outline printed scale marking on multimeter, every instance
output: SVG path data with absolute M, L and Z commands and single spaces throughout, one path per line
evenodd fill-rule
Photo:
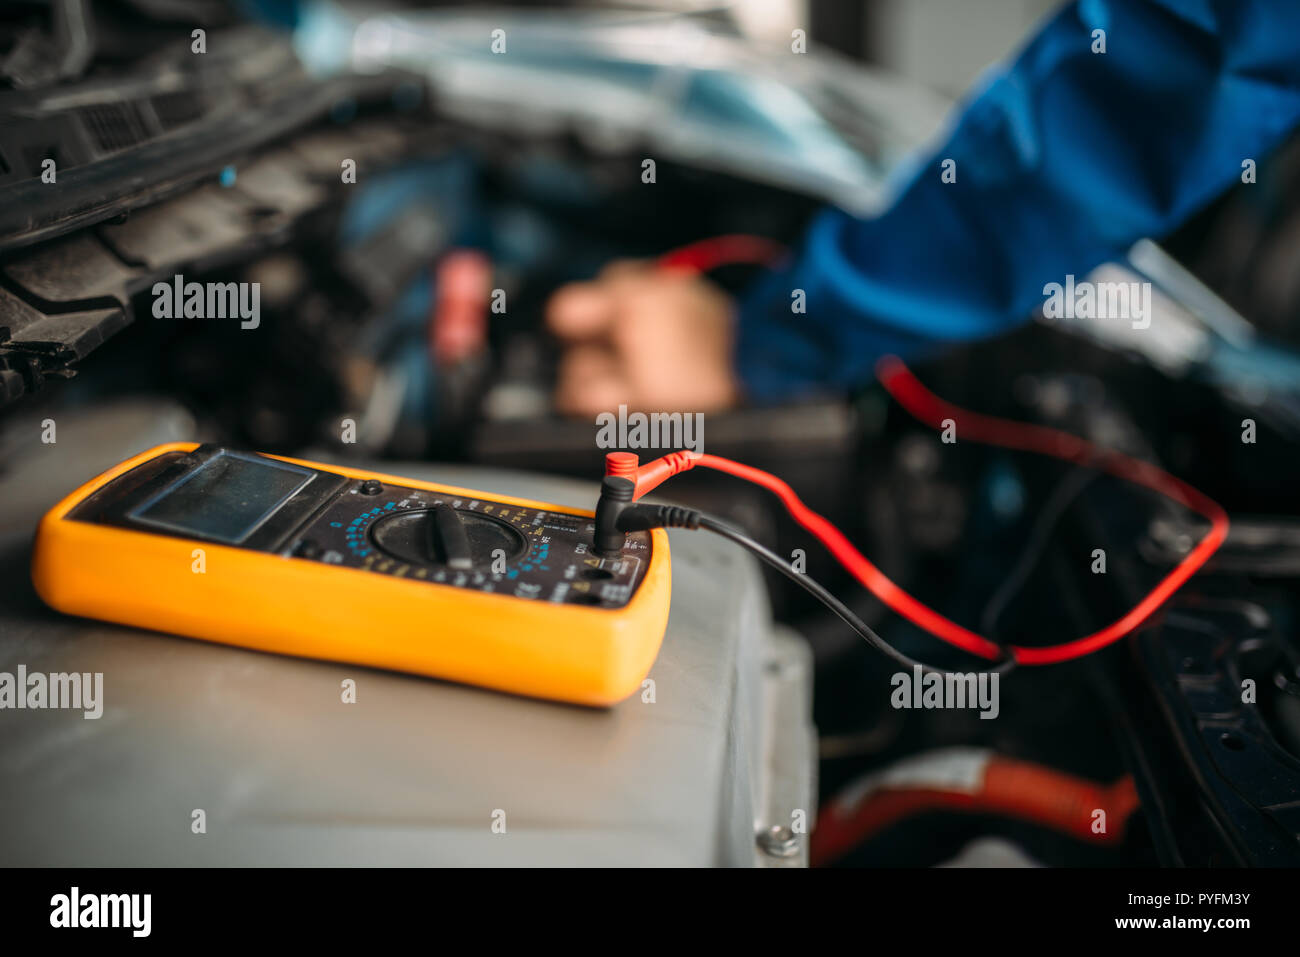
M 629 533 L 621 553 L 603 558 L 592 549 L 592 515 L 554 506 L 333 466 L 182 443 L 149 451 L 80 488 L 45 516 L 38 533 L 32 576 L 43 599 L 63 611 L 266 650 L 377 665 L 581 703 L 609 704 L 635 691 L 657 652 L 668 612 L 668 551 L 663 531 Z M 207 555 L 201 573 L 192 568 L 195 548 Z

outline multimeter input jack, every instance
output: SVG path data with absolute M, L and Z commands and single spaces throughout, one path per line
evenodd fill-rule
M 700 512 L 679 506 L 640 504 L 633 501 L 636 487 L 632 479 L 608 474 L 602 481 L 601 492 L 595 512 L 594 548 L 598 556 L 604 558 L 621 558 L 627 533 L 658 528 L 700 528 Z

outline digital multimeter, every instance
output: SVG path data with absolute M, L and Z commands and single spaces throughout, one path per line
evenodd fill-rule
M 666 627 L 671 576 L 665 531 L 628 533 L 620 556 L 603 557 L 594 551 L 592 513 L 341 467 L 190 443 L 161 445 L 118 465 L 64 498 L 40 522 L 33 557 L 33 581 L 44 602 L 63 612 L 284 654 L 349 662 L 456 680 L 515 693 L 591 705 L 611 705 L 636 691 L 654 661 Z

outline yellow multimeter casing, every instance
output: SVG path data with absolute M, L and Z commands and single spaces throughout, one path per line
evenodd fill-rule
M 670 559 L 664 530 L 628 534 L 622 556 L 607 559 L 592 552 L 592 513 L 344 467 L 175 442 L 138 454 L 80 487 L 48 512 L 39 524 L 31 569 L 36 590 L 46 603 L 61 612 L 283 654 L 355 663 L 454 680 L 519 694 L 596 706 L 612 705 L 637 690 L 654 662 L 666 628 L 670 595 Z

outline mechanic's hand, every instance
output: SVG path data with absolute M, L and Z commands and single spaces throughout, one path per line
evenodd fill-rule
M 561 412 L 586 416 L 617 409 L 622 403 L 634 410 L 708 412 L 734 405 L 740 390 L 732 369 L 733 301 L 715 285 L 693 273 L 664 270 L 643 261 L 622 261 L 610 265 L 593 281 L 567 285 L 556 292 L 547 306 L 547 321 L 552 331 L 567 343 L 560 363 L 556 402 Z

